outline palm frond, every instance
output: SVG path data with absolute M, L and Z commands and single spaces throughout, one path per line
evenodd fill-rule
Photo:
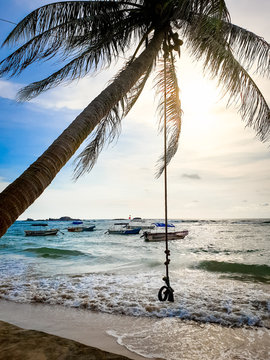
M 224 23 L 223 30 L 226 36 L 228 42 L 232 48 L 233 52 L 241 64 L 247 71 L 254 66 L 257 73 L 264 76 L 269 76 L 270 72 L 270 44 L 261 37 L 247 30 L 233 24 L 229 23 Z
M 136 35 L 140 37 L 144 34 L 145 26 L 141 21 L 138 12 L 132 9 L 126 14 L 125 9 L 131 5 L 112 1 L 95 1 L 89 7 L 89 1 L 84 1 L 79 7 L 78 2 L 57 3 L 45 6 L 37 10 L 28 16 L 28 21 L 24 20 L 17 26 L 11 39 L 22 36 L 21 31 L 26 32 L 31 39 L 0 63 L 0 77 L 10 72 L 12 76 L 18 74 L 32 63 L 38 60 L 47 60 L 57 55 L 56 61 L 60 59 L 66 63 L 62 68 L 56 71 L 46 78 L 35 82 L 20 90 L 18 97 L 19 101 L 29 100 L 43 92 L 58 85 L 62 82 L 80 78 L 91 72 L 99 71 L 106 67 L 110 66 L 112 60 L 117 58 L 120 53 L 124 53 Z
M 128 113 L 134 105 L 139 97 L 145 85 L 154 64 L 151 64 L 148 69 L 131 89 L 128 93 L 123 96 L 115 105 L 107 115 L 101 121 L 97 126 L 94 133 L 91 136 L 91 141 L 75 160 L 76 164 L 77 162 L 74 172 L 74 179 L 76 180 L 85 173 L 91 171 L 97 160 L 100 153 L 106 144 L 108 145 L 119 138 L 118 137 L 121 131 L 121 121 Z
M 181 130 L 182 116 L 181 102 L 179 96 L 179 90 L 174 61 L 174 58 L 170 52 L 170 56 L 166 58 L 166 76 L 165 78 L 164 60 L 160 61 L 160 69 L 156 79 L 156 83 L 157 91 L 160 97 L 159 101 L 158 110 L 160 118 L 159 125 L 160 131 L 166 131 L 167 138 L 166 160 L 164 154 L 158 159 L 156 177 L 160 177 L 166 165 L 167 166 L 175 154 L 178 148 L 179 138 Z M 164 109 L 166 113 L 166 129 L 164 129 Z M 166 102 L 165 104 L 164 94 L 166 94 Z
M 45 6 L 33 12 L 18 24 L 8 37 L 4 44 L 23 39 L 27 40 L 25 43 L 0 63 L 0 77 L 11 72 L 11 76 L 19 74 L 23 70 L 35 61 L 46 60 L 50 59 L 56 55 L 60 56 L 62 60 L 71 60 L 85 52 L 85 48 L 96 53 L 95 69 L 105 64 L 109 65 L 113 58 L 117 57 L 120 52 L 124 52 L 127 46 L 129 46 L 133 32 L 137 25 L 138 19 L 137 13 L 131 11 L 126 15 L 124 5 L 113 1 L 93 1 L 75 2 L 58 3 Z
M 104 0 L 102 1 L 67 1 L 57 2 L 45 5 L 35 10 L 26 16 L 13 30 L 8 36 L 4 42 L 3 45 L 7 44 L 12 45 L 21 41 L 28 41 L 40 34 L 45 33 L 49 30 L 74 21 L 74 19 L 80 20 L 81 19 L 92 19 L 91 26 L 98 27 L 99 23 L 98 19 L 102 19 L 102 15 L 107 18 L 108 13 L 112 17 L 112 21 L 119 16 L 118 10 L 124 6 L 116 1 L 108 1 Z M 97 19 L 98 24 L 94 25 L 94 19 Z
M 129 112 L 135 104 L 141 94 L 148 79 L 153 68 L 153 62 L 151 65 L 145 73 L 131 89 L 126 95 L 124 101 L 125 104 L 123 108 L 123 117 L 125 117 Z
M 211 0 L 213 1 L 205 0 L 184 0 L 180 1 L 175 1 L 174 13 L 171 20 L 176 28 L 181 28 L 185 24 L 199 22 L 205 17 L 219 20 L 220 22 L 225 21 L 230 23 L 230 15 L 224 0 Z
M 93 54 L 85 50 L 85 53 L 74 59 L 67 64 L 59 70 L 55 72 L 46 78 L 42 80 L 32 83 L 20 89 L 17 95 L 17 101 L 23 101 L 30 100 L 37 96 L 41 93 L 47 90 L 55 87 L 67 80 L 70 81 L 81 77 L 87 74 L 90 70 L 95 59 L 93 59 Z
M 209 73 L 212 78 L 217 78 L 219 86 L 221 86 L 224 95 L 229 94 L 229 100 L 228 105 L 234 103 L 238 108 L 243 119 L 249 127 L 253 127 L 259 137 L 263 141 L 269 139 L 270 135 L 270 112 L 268 104 L 257 86 L 248 73 L 233 55 L 229 42 L 223 36 L 223 32 L 213 31 L 213 22 L 210 27 L 205 26 L 208 20 L 204 19 L 204 26 L 196 29 L 191 27 L 188 41 L 188 45 L 191 50 L 192 55 L 198 60 L 203 60 L 205 72 Z
M 106 144 L 110 144 L 120 135 L 122 115 L 121 110 L 121 106 L 120 102 L 113 107 L 107 116 L 103 118 L 97 126 L 94 132 L 91 136 L 91 141 L 75 160 L 77 163 L 74 170 L 74 179 L 76 180 L 85 173 L 91 171 L 97 160 L 100 153 Z

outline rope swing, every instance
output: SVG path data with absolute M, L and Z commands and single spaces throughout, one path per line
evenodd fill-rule
M 167 75 L 166 62 L 168 54 L 168 46 L 165 38 L 163 46 L 164 54 L 163 56 L 164 60 L 164 187 L 165 221 L 165 245 L 166 247 L 164 252 L 166 256 L 166 261 L 164 262 L 166 269 L 166 275 L 162 278 L 166 285 L 161 287 L 158 293 L 158 299 L 161 301 L 167 301 L 174 302 L 174 297 L 173 293 L 174 291 L 170 285 L 169 275 L 170 251 L 168 247 L 168 227 L 167 204 L 167 116 L 166 112 L 167 108 L 167 86 L 166 79 Z

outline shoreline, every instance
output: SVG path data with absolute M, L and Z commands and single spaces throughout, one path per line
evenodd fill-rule
M 28 360 L 56 360 L 63 359 L 74 360 L 78 359 L 83 360 L 130 360 L 130 358 L 125 356 L 115 354 L 101 350 L 97 348 L 85 345 L 76 341 L 34 330 L 27 330 L 0 320 L 0 360 L 19 360 L 23 359 Z
M 0 320 L 27 330 L 31 330 L 40 331 L 48 334 L 75 341 L 88 346 L 100 349 L 100 350 L 123 356 L 133 360 L 145 360 L 145 357 L 140 356 L 130 351 L 123 346 L 118 344 L 115 338 L 110 335 L 106 332 L 112 328 L 119 328 L 124 325 L 127 321 L 126 317 L 117 316 L 108 314 L 97 313 L 76 309 L 68 308 L 56 305 L 17 303 L 0 299 Z
M 117 354 L 119 359 L 143 360 L 147 359 L 158 360 L 178 360 L 185 354 L 184 360 L 198 360 L 205 359 L 212 360 L 239 359 L 252 360 L 256 358 L 263 360 L 269 359 L 270 349 L 270 330 L 265 328 L 242 327 L 238 328 L 224 327 L 220 325 L 181 320 L 176 318 L 145 318 L 94 312 L 56 305 L 17 303 L 0 299 L 0 320 L 9 323 L 3 325 L 8 329 L 8 324 L 14 325 L 27 330 L 35 330 L 30 333 L 41 339 L 39 343 L 33 344 L 33 354 L 37 350 L 52 346 L 47 338 L 52 334 L 63 339 L 54 339 L 52 343 L 62 342 L 69 345 L 61 345 L 61 351 L 74 346 L 84 347 L 86 345 L 93 354 L 99 348 L 102 352 L 102 357 L 68 357 L 68 359 L 117 359 Z M 4 358 L 0 359 L 18 360 L 22 358 L 13 356 Z M 24 346 L 24 341 L 15 346 L 21 350 Z M 4 345 L 0 338 L 0 355 Z M 7 337 L 12 342 L 12 332 Z M 50 359 L 42 356 L 39 360 Z M 110 352 L 109 356 L 103 352 Z M 27 331 L 24 332 L 27 340 Z M 25 359 L 32 360 L 31 356 Z M 36 333 L 42 331 L 41 335 Z M 32 357 L 36 360 L 40 358 Z

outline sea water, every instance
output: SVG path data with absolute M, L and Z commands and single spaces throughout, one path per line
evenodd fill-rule
M 158 289 L 165 284 L 162 279 L 165 274 L 165 242 L 148 243 L 140 235 L 113 235 L 105 232 L 113 224 L 114 220 L 85 220 L 83 226 L 96 225 L 95 231 L 74 233 L 66 231 L 71 222 L 48 221 L 48 228 L 56 228 L 60 230 L 56 236 L 32 237 L 24 235 L 24 230 L 38 230 L 26 221 L 17 221 L 0 240 L 0 298 L 7 300 L 25 303 L 42 303 L 109 313 L 161 319 L 158 332 L 162 338 L 162 330 L 168 334 L 172 330 L 172 339 L 176 334 L 176 327 L 171 326 L 176 320 L 191 320 L 206 326 L 213 323 L 228 327 L 246 328 L 246 326 L 268 331 L 270 327 L 270 297 L 269 293 L 270 273 L 270 219 L 231 220 L 171 220 L 178 230 L 188 230 L 189 234 L 184 240 L 169 241 L 170 257 L 169 273 L 171 286 L 174 290 L 174 302 L 160 302 L 157 297 Z M 142 340 L 133 351 L 143 354 Z M 130 334 L 127 346 L 131 347 L 136 335 Z M 148 329 L 141 329 L 139 337 L 145 339 Z M 123 335 L 111 334 L 117 336 L 120 343 L 123 339 Z M 168 355 L 160 354 L 169 359 Z

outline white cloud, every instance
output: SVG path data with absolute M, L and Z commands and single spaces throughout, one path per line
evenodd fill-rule
M 0 80 L 0 97 L 1 97 L 13 100 L 16 98 L 16 94 L 19 89 L 20 89 L 21 85 L 22 84 L 15 83 L 10 81 Z
M 193 179 L 198 180 L 202 178 L 197 174 L 182 174 L 182 177 L 190 179 Z
M 108 81 L 108 74 L 101 74 L 95 77 L 88 77 L 81 80 L 68 85 L 62 85 L 48 91 L 42 94 L 36 98 L 30 101 L 33 103 L 44 108 L 60 110 L 59 109 L 81 110 L 85 108 L 103 89 Z
M 0 177 L 0 192 L 2 192 L 9 184 L 6 180 L 5 181 L 3 177 Z

